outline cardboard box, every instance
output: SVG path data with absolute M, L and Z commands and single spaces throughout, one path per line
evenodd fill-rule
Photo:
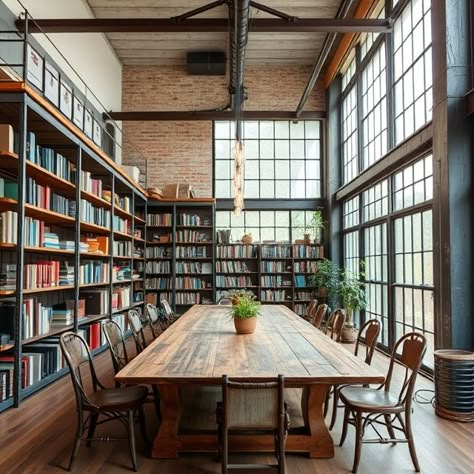
M 122 165 L 122 168 L 125 172 L 131 179 L 137 183 L 139 182 L 140 171 L 138 167 L 134 166 L 132 166 Z

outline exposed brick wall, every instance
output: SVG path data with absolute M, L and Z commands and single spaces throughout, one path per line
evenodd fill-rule
M 148 169 L 147 178 L 148 186 L 162 186 L 168 183 L 183 182 L 192 184 L 198 196 L 204 197 L 212 195 L 212 123 L 199 121 L 193 122 L 124 122 L 123 157 L 124 164 L 128 163 L 127 158 L 136 157 L 133 147 L 137 148 L 148 160 Z M 146 110 L 167 111 L 183 111 L 219 108 L 228 104 L 228 78 L 221 76 L 188 76 L 185 67 L 177 66 L 160 67 L 124 66 L 123 71 L 123 91 L 122 95 L 123 111 L 142 111 Z M 253 66 L 246 66 L 245 84 L 248 92 L 245 110 L 295 110 L 311 72 L 311 68 L 304 66 Z M 305 110 L 325 111 L 325 97 L 323 85 L 318 83 L 306 105 Z

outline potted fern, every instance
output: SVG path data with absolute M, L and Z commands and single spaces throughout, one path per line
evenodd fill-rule
M 230 313 L 233 318 L 235 330 L 236 330 L 237 334 L 252 334 L 255 330 L 257 321 L 257 317 L 260 311 L 260 302 L 255 300 L 254 297 L 245 296 L 241 296 L 238 301 L 237 304 L 233 305 Z

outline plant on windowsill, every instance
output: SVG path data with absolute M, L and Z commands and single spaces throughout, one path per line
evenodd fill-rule
M 255 300 L 255 297 L 243 296 L 239 298 L 238 303 L 233 306 L 230 313 L 233 318 L 235 330 L 236 330 L 237 334 L 252 334 L 255 330 L 257 321 L 257 317 L 260 311 L 260 302 Z
M 323 234 L 325 227 L 325 223 L 323 219 L 322 211 L 319 210 L 314 211 L 310 222 L 308 226 L 306 227 L 305 232 L 309 233 L 309 235 L 314 235 L 314 244 L 321 245 L 323 241 Z

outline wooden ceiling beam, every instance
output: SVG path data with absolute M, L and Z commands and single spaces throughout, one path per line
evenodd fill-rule
M 235 119 L 235 112 L 231 110 L 226 110 L 222 111 L 143 111 L 121 112 L 110 112 L 104 115 L 104 119 L 110 118 L 120 121 L 206 121 L 221 120 L 226 121 Z M 295 111 L 247 111 L 243 110 L 242 115 L 244 120 L 314 120 L 326 118 L 326 113 L 318 111 L 313 112 L 309 111 L 304 112 L 297 118 Z
M 171 19 L 131 18 L 95 18 L 93 19 L 42 19 L 28 20 L 28 32 L 33 33 L 103 33 L 116 32 L 127 33 L 140 32 L 144 33 L 157 32 L 228 32 L 228 19 L 224 18 L 208 19 L 189 19 L 178 21 Z M 390 20 L 382 19 L 360 19 L 300 18 L 295 21 L 289 21 L 281 19 L 267 18 L 254 18 L 251 23 L 251 32 L 330 32 L 336 33 L 357 32 L 364 32 L 387 33 L 391 31 L 392 25 Z M 25 20 L 19 19 L 16 23 L 17 28 L 22 32 L 25 28 Z

